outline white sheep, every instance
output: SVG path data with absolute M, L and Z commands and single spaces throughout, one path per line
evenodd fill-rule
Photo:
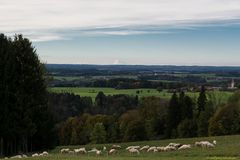
M 202 145 L 202 143 L 200 142 L 195 142 L 195 146 L 197 147 L 201 147 Z
M 37 153 L 33 154 L 32 153 L 32 157 L 39 157 L 39 154 Z
M 48 156 L 50 154 L 46 151 L 45 150 L 42 154 L 42 156 Z
M 147 151 L 148 152 L 153 152 L 158 149 L 156 148 L 158 147 L 152 146 L 154 147 L 150 147 Z
M 139 149 L 132 148 L 128 150 L 131 154 L 139 154 L 141 153 L 137 150 Z
M 167 146 L 172 147 L 178 148 L 181 147 L 181 144 L 177 143 L 168 143 L 170 144 Z
M 97 150 L 96 153 L 97 156 L 99 156 L 103 153 L 99 150 Z
M 157 147 L 157 149 L 160 153 L 161 152 L 165 151 L 165 147 Z
M 117 150 L 115 149 L 111 149 L 108 154 L 110 155 L 118 153 L 117 152 Z
M 28 156 L 24 154 L 23 153 L 22 158 L 27 158 Z
M 217 143 L 217 141 L 215 140 L 213 140 L 213 144 L 216 145 Z
M 189 144 L 185 145 L 182 145 L 182 146 L 178 148 L 178 150 L 182 150 L 191 149 L 191 145 Z
M 112 145 L 112 149 L 120 149 L 122 147 L 119 145 Z
M 126 148 L 126 150 L 133 149 L 140 149 L 142 147 L 138 146 L 130 146 Z
M 86 154 L 87 152 L 85 148 L 80 148 L 78 149 L 74 149 L 74 152 L 78 154 Z
M 106 151 L 107 150 L 106 146 L 103 146 L 103 151 Z
M 214 144 L 211 143 L 207 141 L 202 143 L 202 147 L 207 148 L 214 148 L 215 147 Z
M 171 146 L 166 146 L 164 149 L 164 151 L 175 151 L 177 149 L 175 147 Z
M 22 156 L 21 155 L 17 155 L 10 158 L 16 159 L 17 158 L 22 158 Z
M 144 146 L 141 148 L 140 147 L 140 151 L 148 150 L 150 147 L 151 146 L 148 145 Z
M 215 147 L 214 144 L 213 144 L 208 141 L 202 141 L 198 142 L 195 142 L 195 146 L 201 147 L 204 148 L 214 148 Z
M 43 156 L 42 152 L 41 154 L 40 152 L 39 157 Z
M 61 149 L 60 152 L 61 154 L 68 153 L 69 153 L 70 149 L 68 148 L 64 148 L 66 149 Z

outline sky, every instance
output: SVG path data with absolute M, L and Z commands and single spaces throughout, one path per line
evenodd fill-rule
M 69 64 L 132 64 L 155 65 L 200 65 L 223 66 L 240 66 L 240 0 L 20 0 L 0 0 L 0 32 L 10 36 L 17 34 L 21 34 L 32 41 L 42 62 L 46 63 Z

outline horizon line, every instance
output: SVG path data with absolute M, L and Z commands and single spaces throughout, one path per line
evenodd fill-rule
M 80 64 L 74 63 L 76 64 L 72 63 L 44 63 L 42 64 L 49 65 L 82 65 L 97 66 L 150 66 L 148 67 L 153 66 L 168 66 L 183 67 L 236 67 L 236 68 L 240 67 L 240 65 L 182 65 L 166 64 L 86 64 L 88 63 L 84 64 L 84 63 L 82 64 L 78 63 Z

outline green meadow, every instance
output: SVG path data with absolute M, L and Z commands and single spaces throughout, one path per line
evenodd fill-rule
M 66 148 L 75 149 L 80 147 L 84 147 L 89 150 L 95 147 L 100 150 L 105 146 L 106 146 L 108 150 L 111 148 L 112 144 L 99 144 L 97 145 L 91 144 L 84 146 L 62 146 L 50 151 L 50 155 L 46 157 L 30 158 L 37 160 L 39 159 L 44 160 L 80 160 L 78 159 L 85 160 L 236 160 L 240 158 L 240 135 L 236 135 L 232 136 L 225 136 L 213 137 L 197 138 L 177 139 L 154 141 L 146 141 L 138 142 L 124 143 L 118 144 L 122 147 L 116 155 L 108 155 L 107 152 L 103 152 L 101 156 L 97 156 L 93 153 L 85 155 L 63 154 L 58 153 L 62 148 Z M 145 146 L 143 145 L 156 146 L 165 146 L 172 142 L 184 144 L 191 144 L 192 148 L 187 150 L 181 151 L 162 152 L 154 153 L 140 152 L 140 155 L 132 155 L 125 150 L 126 147 L 134 145 Z M 211 142 L 216 139 L 217 143 L 216 147 L 211 149 L 206 149 L 195 147 L 194 144 L 197 141 L 201 141 L 203 140 L 207 140 Z
M 140 98 L 142 97 L 146 97 L 153 96 L 169 99 L 172 95 L 173 94 L 166 91 L 159 92 L 155 89 L 122 89 L 106 88 L 102 88 L 82 87 L 53 87 L 48 89 L 52 92 L 61 93 L 72 93 L 78 95 L 79 95 L 82 97 L 86 96 L 90 97 L 94 100 L 96 96 L 100 91 L 104 92 L 105 95 L 109 95 L 124 94 L 132 96 L 136 96 L 137 94 Z M 213 97 L 218 101 L 226 102 L 231 95 L 233 94 L 232 92 L 220 91 L 212 91 L 207 93 L 208 95 Z M 195 99 L 198 97 L 199 93 L 197 92 L 188 92 L 186 94 Z

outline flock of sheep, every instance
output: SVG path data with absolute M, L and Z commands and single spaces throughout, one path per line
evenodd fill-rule
M 210 141 L 205 141 L 195 142 L 195 144 L 193 145 L 187 144 L 174 143 L 170 143 L 166 146 L 162 146 L 160 147 L 145 145 L 147 146 L 130 146 L 125 149 L 125 150 L 131 154 L 140 154 L 140 152 L 154 152 L 152 153 L 160 152 L 164 152 L 180 150 L 185 150 L 190 149 L 194 146 L 196 147 L 207 148 L 214 148 L 217 142 L 214 139 L 213 143 L 208 142 Z M 120 145 L 112 145 L 112 147 L 107 152 L 107 148 L 104 146 L 102 150 L 97 150 L 99 149 L 94 148 L 88 151 L 84 148 L 75 149 L 71 150 L 68 148 L 61 149 L 60 152 L 62 154 L 83 154 L 94 153 L 98 156 L 103 154 L 106 153 L 109 155 L 117 154 L 122 148 Z
M 48 152 L 44 151 L 44 152 L 38 154 L 38 153 L 33 154 L 29 157 L 40 157 L 47 156 L 50 154 Z M 20 155 L 18 155 L 10 157 L 10 158 L 17 159 L 24 158 L 28 158 L 28 156 L 24 154 Z M 3 159 L 8 159 L 8 157 L 6 157 Z
M 146 145 L 141 147 L 142 146 L 130 146 L 125 149 L 125 150 L 131 154 L 140 154 L 140 152 L 150 152 L 154 153 L 159 152 L 166 152 L 180 150 L 185 150 L 190 149 L 195 146 L 195 147 L 208 148 L 214 148 L 217 143 L 215 139 L 211 144 L 209 141 L 205 141 L 195 142 L 195 144 L 193 145 L 189 144 L 171 143 L 170 143 L 166 146 L 161 146 L 159 147 Z M 86 148 L 82 148 L 70 150 L 69 148 L 64 148 L 60 150 L 60 153 L 63 154 L 84 154 L 93 153 L 99 156 L 105 153 L 107 153 L 107 155 L 113 155 L 118 153 L 122 148 L 120 145 L 112 145 L 110 149 L 108 151 L 107 148 L 104 146 L 101 151 L 95 148 L 94 148 L 88 151 L 87 152 Z M 48 156 L 49 154 L 48 152 L 44 151 L 44 152 L 38 154 L 38 153 L 33 154 L 29 157 L 39 157 Z M 29 156 L 22 154 L 24 155 L 17 155 L 9 158 L 26 158 Z M 8 159 L 7 157 L 4 159 Z

